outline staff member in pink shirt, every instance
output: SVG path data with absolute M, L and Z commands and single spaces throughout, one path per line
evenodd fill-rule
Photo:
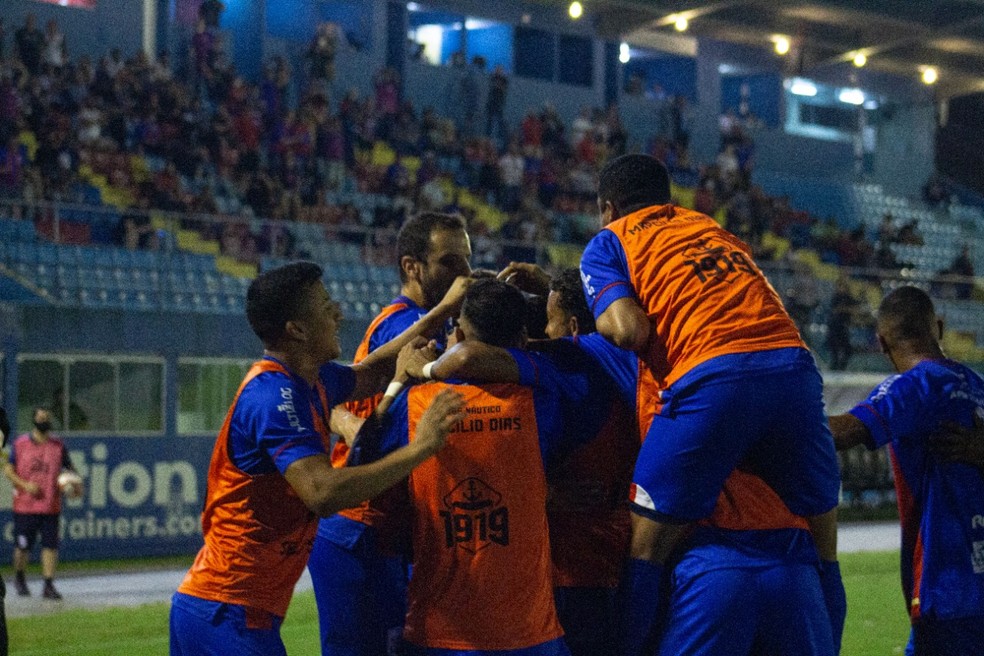
M 30 596 L 25 577 L 25 569 L 37 534 L 41 535 L 41 561 L 44 580 L 43 598 L 58 600 L 63 598 L 54 586 L 53 579 L 58 559 L 59 533 L 59 517 L 61 510 L 61 498 L 58 479 L 63 470 L 75 471 L 64 443 L 52 433 L 51 413 L 46 409 L 38 407 L 33 412 L 33 430 L 17 437 L 12 444 L 9 461 L 4 468 L 4 473 L 14 486 L 13 506 L 15 545 L 13 560 L 15 572 L 15 587 L 19 596 Z M 76 487 L 76 495 L 82 491 Z

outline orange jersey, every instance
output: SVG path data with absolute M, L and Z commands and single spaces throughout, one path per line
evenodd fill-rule
M 554 604 L 549 539 L 545 509 L 547 488 L 532 389 L 514 384 L 493 384 L 480 386 L 453 385 L 465 397 L 468 416 L 449 437 L 447 446 L 435 457 L 426 461 L 411 474 L 408 487 L 415 514 L 413 529 L 414 567 L 409 588 L 405 637 L 409 642 L 427 647 L 460 650 L 505 650 L 525 648 L 556 639 L 562 635 Z M 413 441 L 418 421 L 434 396 L 448 384 L 431 383 L 411 388 L 407 395 L 408 437 Z
M 355 354 L 354 363 L 363 361 L 374 348 L 385 343 L 398 335 L 415 322 L 423 311 L 408 299 L 401 297 L 384 308 L 370 324 Z M 396 499 L 391 493 L 384 493 L 375 499 L 364 502 L 356 507 L 340 511 L 339 515 L 366 525 L 382 524 L 384 516 L 391 511 Z M 367 418 L 374 412 L 382 398 L 382 392 L 362 400 L 348 402 L 344 406 L 348 411 L 361 418 Z M 332 462 L 335 467 L 344 466 L 350 448 L 339 439 L 332 452 Z M 398 531 L 400 526 L 395 526 L 387 532 Z M 392 539 L 388 537 L 384 542 L 388 542 Z
M 208 474 L 208 484 L 202 522 L 205 543 L 178 589 L 182 593 L 209 600 L 241 605 L 265 611 L 281 617 L 285 615 L 294 587 L 307 562 L 317 528 L 316 518 L 277 470 L 262 474 L 248 474 L 234 464 L 230 455 L 230 427 L 241 396 L 248 383 L 261 374 L 268 372 L 291 375 L 280 362 L 267 359 L 254 364 L 242 382 L 215 443 Z M 313 428 L 321 437 L 322 454 L 327 447 L 328 429 L 320 413 L 312 409 Z M 319 383 L 315 388 L 325 409 L 328 402 L 324 387 Z
M 582 275 L 587 296 L 595 316 L 600 316 L 615 299 L 636 297 L 654 325 L 645 359 L 662 390 L 696 366 L 717 356 L 805 346 L 776 293 L 753 261 L 749 247 L 703 214 L 668 205 L 647 207 L 609 224 L 591 241 L 582 259 Z

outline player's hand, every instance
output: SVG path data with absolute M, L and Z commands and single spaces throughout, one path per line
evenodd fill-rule
M 929 441 L 930 448 L 938 457 L 947 462 L 958 462 L 974 466 L 984 472 L 984 417 L 979 413 L 974 414 L 974 429 L 969 429 L 955 423 L 949 422 L 944 423 L 942 431 L 932 436 Z
M 440 301 L 439 306 L 449 317 L 457 316 L 459 312 L 464 299 L 465 294 L 474 280 L 468 276 L 459 276 L 454 281 L 442 300 Z
M 436 360 L 439 355 L 436 344 L 437 343 L 432 341 L 416 348 L 405 347 L 401 351 L 397 364 L 397 369 L 398 375 L 402 370 L 408 378 L 424 379 L 423 369 L 425 365 Z
M 416 358 L 416 351 L 426 349 L 434 342 L 428 342 L 424 337 L 417 337 L 402 348 L 397 357 L 393 382 L 406 383 L 411 377 L 421 377 L 408 373 L 408 367 Z
M 442 449 L 446 443 L 447 437 L 458 424 L 466 418 L 464 398 L 458 393 L 450 389 L 443 389 L 434 399 L 423 415 L 417 427 L 416 437 L 412 445 L 416 445 L 427 456 L 433 455 Z
M 510 264 L 497 275 L 497 279 L 512 285 L 527 293 L 543 296 L 549 295 L 551 278 L 545 271 L 535 264 L 519 262 L 510 262 Z
M 41 498 L 41 491 L 40 486 L 36 483 L 32 481 L 27 481 L 23 487 L 23 491 L 29 495 L 37 498 Z

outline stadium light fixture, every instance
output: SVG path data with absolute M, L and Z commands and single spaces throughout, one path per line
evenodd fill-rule
M 790 39 L 788 37 L 781 35 L 776 35 L 771 38 L 774 44 L 775 52 L 780 55 L 786 55 L 790 51 L 791 45 Z
M 865 101 L 865 94 L 859 89 L 846 88 L 840 90 L 838 97 L 839 101 L 844 103 L 858 106 L 863 104 Z
M 579 19 L 583 14 L 583 7 L 581 3 L 576 0 L 569 5 L 568 12 L 571 18 L 575 20 Z
M 416 2 L 408 2 L 406 6 L 407 11 L 410 12 L 415 12 L 420 10 L 420 5 Z
M 923 83 L 927 85 L 932 85 L 937 82 L 939 77 L 938 70 L 934 67 L 927 66 L 922 68 L 922 73 L 921 78 Z
M 860 68 L 865 66 L 867 62 L 867 57 L 863 52 L 859 52 L 855 54 L 853 59 L 853 63 L 855 67 Z
M 683 32 L 687 30 L 689 26 L 689 22 L 686 16 L 681 15 L 675 18 L 674 25 L 675 29 L 679 32 Z
M 631 54 L 629 44 L 622 42 L 619 47 L 619 61 L 623 64 L 628 64 L 631 58 Z
M 789 89 L 793 95 L 808 97 L 813 97 L 817 95 L 818 90 L 815 84 L 810 81 L 795 77 Z

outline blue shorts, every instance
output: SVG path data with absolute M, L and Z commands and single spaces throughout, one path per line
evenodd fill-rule
M 612 588 L 590 587 L 555 587 L 555 596 L 558 618 L 565 633 L 564 638 L 572 656 L 615 656 L 617 643 L 615 632 L 616 623 L 615 596 L 616 590 Z
M 390 653 L 399 643 L 406 612 L 407 573 L 402 558 L 382 554 L 378 549 L 375 529 L 343 517 L 335 516 L 322 521 L 322 526 L 329 525 L 335 538 L 327 538 L 319 531 L 308 564 L 316 599 L 323 656 L 374 656 Z
M 254 611 L 243 606 L 206 600 L 176 592 L 172 597 L 170 613 L 170 656 L 225 656 L 232 653 L 238 656 L 286 656 L 286 650 L 279 633 L 283 618 L 261 611 Z M 258 624 L 261 628 L 252 628 Z
M 980 653 L 981 647 L 984 643 L 984 616 L 976 616 L 967 618 L 945 619 L 923 618 L 913 625 L 909 642 L 906 652 L 907 656 L 969 656 Z
M 824 410 L 821 377 L 809 352 L 796 347 L 761 352 L 720 356 L 697 366 L 661 393 L 662 411 L 654 417 L 636 463 L 631 496 L 634 512 L 660 522 L 684 523 L 711 515 L 725 480 L 736 467 L 759 476 L 778 494 L 792 512 L 805 517 L 824 513 L 837 505 L 840 482 L 838 462 Z
M 686 558 L 673 570 L 671 596 L 665 630 L 657 652 L 661 656 L 729 656 L 753 654 L 757 656 L 835 656 L 834 646 L 817 568 L 813 565 L 791 564 L 762 567 L 707 569 L 704 561 L 688 562 Z
M 526 648 L 509 650 L 457 650 L 421 647 L 407 643 L 404 652 L 405 656 L 571 656 L 570 652 L 562 638 L 553 640 Z

